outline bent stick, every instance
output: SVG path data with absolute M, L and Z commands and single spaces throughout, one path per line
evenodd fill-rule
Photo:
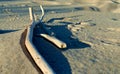
M 39 68 L 42 70 L 43 74 L 55 74 L 55 73 L 52 69 L 44 59 L 37 50 L 32 41 L 33 35 L 33 30 L 36 24 L 34 20 L 33 11 L 32 13 L 32 8 L 29 8 L 30 13 L 29 11 L 30 14 L 30 18 L 31 18 L 33 22 L 32 21 L 32 25 L 27 28 L 27 33 L 25 41 L 25 44 L 32 57 Z

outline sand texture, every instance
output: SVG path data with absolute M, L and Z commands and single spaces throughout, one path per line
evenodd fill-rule
M 43 18 L 43 22 L 47 30 L 41 29 L 41 25 L 39 24 L 35 27 L 34 32 L 33 42 L 39 52 L 49 64 L 52 68 L 57 74 L 120 74 L 120 57 L 119 59 L 120 53 L 120 0 L 103 0 L 105 1 L 97 0 L 91 0 L 93 1 L 87 0 L 25 0 L 27 1 L 21 0 L 11 0 L 13 1 L 5 0 L 1 0 L 0 3 L 0 59 L 0 74 L 41 74 L 40 70 L 36 65 L 26 49 L 25 45 L 24 47 L 24 42 L 26 31 L 25 32 L 26 27 L 30 25 L 32 23 L 29 19 L 28 7 L 33 7 L 37 18 L 38 19 L 40 18 L 41 12 L 38 4 L 42 4 L 45 10 L 45 17 Z M 59 39 L 67 44 L 67 48 L 63 49 L 58 49 L 55 45 L 43 38 L 36 35 L 40 35 L 42 33 L 46 33 Z

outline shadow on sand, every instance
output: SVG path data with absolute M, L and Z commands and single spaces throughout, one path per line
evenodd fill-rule
M 62 52 L 65 52 L 60 50 L 48 41 L 41 37 L 36 36 L 36 34 L 39 34 L 44 32 L 43 30 L 38 27 L 37 26 L 34 30 L 34 34 L 33 41 L 34 44 L 38 50 L 38 51 L 45 59 L 56 73 L 57 74 L 72 74 L 71 68 L 69 63 L 67 59 L 63 54 Z M 71 37 L 72 35 L 72 33 L 67 29 L 67 25 L 61 25 L 57 26 L 59 25 L 55 26 L 48 26 L 48 25 L 45 27 L 50 28 L 48 27 L 52 28 L 50 30 L 55 33 L 55 36 L 59 39 L 65 42 L 66 43 L 68 48 L 67 48 L 63 50 L 74 49 L 90 47 L 90 45 L 80 42 L 78 39 L 75 39 Z M 61 22 L 64 23 L 66 24 L 66 22 Z M 42 24 L 46 25 L 43 23 L 42 23 Z
M 0 30 L 0 34 L 3 34 L 12 32 L 19 31 L 17 30 Z
M 38 50 L 38 51 L 44 58 L 55 72 L 57 74 L 72 74 L 71 71 L 70 65 L 69 64 L 67 58 L 65 58 L 65 57 L 61 52 L 61 51 L 57 49 L 59 48 L 57 48 L 53 45 L 44 39 L 40 37 L 38 38 L 39 37 L 34 37 L 33 41 L 34 43 L 34 44 Z
M 67 48 L 64 50 L 73 49 L 79 49 L 83 48 L 90 47 L 90 45 L 82 42 L 78 40 L 78 39 L 73 37 L 72 32 L 71 34 L 70 30 L 67 29 L 67 25 L 60 25 L 58 26 L 51 26 L 51 31 L 54 32 L 56 37 L 61 40 L 67 44 Z M 66 23 L 65 22 L 65 24 L 66 24 Z M 49 27 L 50 27 L 50 26 L 49 25 Z

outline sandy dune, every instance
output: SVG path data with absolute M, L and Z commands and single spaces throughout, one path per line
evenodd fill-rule
M 39 34 L 44 32 L 44 31 L 40 29 L 40 25 L 37 26 L 34 31 L 34 36 L 33 41 L 39 52 L 46 60 L 57 74 L 111 74 L 119 74 L 120 72 L 120 57 L 119 59 L 120 53 L 120 33 L 119 35 L 120 29 L 120 0 L 103 0 L 105 1 L 97 0 L 91 0 L 93 1 L 87 0 L 25 0 L 27 1 L 21 0 L 11 0 L 13 1 L 6 0 L 2 0 L 4 1 L 0 1 L 0 59 L 1 57 L 0 64 L 0 74 L 41 74 L 41 72 L 34 62 L 24 46 L 24 44 L 25 28 L 31 24 L 30 19 L 29 21 L 28 7 L 32 6 L 34 9 L 35 13 L 39 19 L 41 13 L 40 11 L 39 4 L 42 4 L 45 10 L 45 16 L 43 20 L 44 24 L 45 22 L 46 27 L 50 33 L 54 33 L 53 35 L 59 39 L 67 43 L 68 47 L 64 49 L 63 50 L 59 49 L 49 42 L 44 39 L 40 37 L 37 37 L 36 34 Z

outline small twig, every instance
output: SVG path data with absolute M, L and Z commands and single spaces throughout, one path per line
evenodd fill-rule
M 41 22 L 43 20 L 44 16 L 45 15 L 44 10 L 41 4 L 40 7 L 40 8 L 42 12 L 42 14 L 39 21 Z
M 34 12 L 34 16 L 36 22 L 37 19 L 37 16 Z

